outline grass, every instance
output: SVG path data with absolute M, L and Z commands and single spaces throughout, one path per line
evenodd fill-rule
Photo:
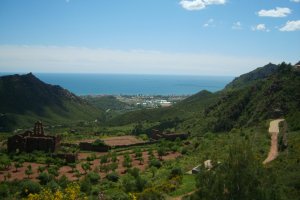
M 195 175 L 190 175 L 186 174 L 184 175 L 183 176 L 182 183 L 178 189 L 171 193 L 170 192 L 170 196 L 175 197 L 179 196 L 184 195 L 193 191 L 196 190 L 195 179 Z

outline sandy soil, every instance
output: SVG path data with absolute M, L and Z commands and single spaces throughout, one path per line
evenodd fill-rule
M 33 174 L 29 176 L 31 180 L 33 180 L 37 181 L 37 177 L 39 173 L 38 171 L 38 167 L 41 166 L 46 166 L 42 164 L 32 163 L 27 162 L 23 164 L 23 167 L 19 168 L 17 172 L 16 173 L 15 169 L 12 164 L 9 170 L 5 171 L 0 171 L 0 182 L 4 180 L 4 176 L 8 173 L 12 174 L 9 180 L 13 180 L 16 179 L 21 180 L 27 178 L 27 174 L 26 176 L 25 171 L 26 170 L 28 165 L 31 165 L 32 167 Z M 144 161 L 143 164 L 139 164 L 141 162 L 136 159 L 134 154 L 130 154 L 130 155 L 132 159 L 132 167 L 136 167 L 140 169 L 141 170 L 145 170 L 148 166 L 149 157 L 147 151 L 143 152 L 143 157 Z M 69 166 L 64 166 L 59 169 L 59 176 L 58 178 L 64 175 L 70 180 L 77 180 L 77 178 L 73 172 L 72 174 L 72 168 Z M 80 153 L 79 156 L 81 162 L 76 165 L 76 169 L 83 175 L 84 175 L 84 171 L 81 167 L 81 163 L 84 162 L 83 159 L 87 159 L 85 158 L 93 153 Z M 118 161 L 118 167 L 116 171 L 117 172 L 122 175 L 125 171 L 126 169 L 122 166 L 123 162 L 123 155 L 118 156 L 119 163 Z M 181 154 L 177 152 L 175 153 L 170 153 L 165 156 L 162 156 L 163 160 L 171 160 L 181 155 Z M 91 170 L 93 170 L 99 167 L 100 165 L 100 159 L 95 159 L 95 160 L 91 162 Z M 99 173 L 102 178 L 107 174 L 100 172 Z M 105 153 L 96 153 L 97 156 L 107 154 Z M 157 158 L 157 153 L 154 153 L 156 156 Z
M 139 143 L 143 143 L 144 141 L 133 136 L 117 136 L 119 137 L 114 137 L 104 138 L 103 140 L 106 144 L 111 146 L 126 145 Z
M 271 145 L 268 156 L 264 161 L 263 164 L 266 164 L 270 162 L 275 159 L 278 155 L 278 141 L 279 127 L 279 123 L 285 120 L 283 119 L 278 119 L 270 122 L 269 131 L 270 136 L 271 134 Z
M 101 138 L 106 144 L 111 146 L 126 145 L 130 144 L 143 143 L 144 141 L 135 137 L 136 136 L 117 136 L 115 137 Z M 90 143 L 95 141 L 97 139 L 84 139 L 82 140 L 78 140 L 75 142 L 73 143 L 78 144 L 81 142 L 88 142 Z

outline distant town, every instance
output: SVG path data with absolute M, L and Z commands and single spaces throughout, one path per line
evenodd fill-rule
M 122 102 L 139 107 L 151 108 L 164 107 L 168 107 L 181 101 L 190 96 L 185 95 L 181 96 L 175 95 L 164 96 L 160 95 L 120 95 L 115 97 Z

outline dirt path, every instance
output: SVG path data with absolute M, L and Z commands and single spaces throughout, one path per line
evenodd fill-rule
M 278 155 L 278 141 L 279 127 L 279 123 L 285 120 L 283 119 L 278 119 L 270 122 L 269 131 L 270 136 L 271 134 L 271 145 L 270 150 L 268 156 L 264 161 L 263 164 L 266 164 L 270 162 L 275 159 Z

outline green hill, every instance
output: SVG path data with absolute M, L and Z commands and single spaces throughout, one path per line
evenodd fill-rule
M 263 79 L 268 77 L 275 73 L 278 69 L 278 65 L 277 65 L 270 63 L 262 67 L 260 67 L 248 73 L 242 75 L 236 78 L 225 87 L 227 89 L 231 89 L 240 87 L 244 87 L 249 85 L 253 83 L 257 80 Z
M 31 73 L 24 75 L 13 75 L 0 77 L 0 97 L 1 101 L 0 108 L 0 124 L 1 130 L 10 130 L 17 127 L 31 127 L 33 122 L 39 119 L 44 121 L 45 123 L 58 124 L 68 123 L 73 121 L 86 120 L 93 120 L 102 116 L 102 112 L 67 90 L 59 86 L 50 85 L 43 82 L 37 78 Z
M 86 100 L 91 104 L 100 109 L 105 110 L 115 110 L 113 111 L 125 110 L 129 108 L 131 106 L 126 103 L 119 101 L 115 96 L 107 95 L 105 96 L 83 96 L 82 98 Z
M 294 130 L 299 128 L 297 117 L 299 120 L 300 112 L 300 76 L 294 69 L 292 65 L 283 63 L 278 65 L 274 71 L 267 76 L 262 76 L 262 78 L 258 79 L 248 86 L 240 87 L 236 89 L 228 91 L 225 90 L 222 96 L 218 101 L 218 102 L 205 109 L 205 117 L 208 127 L 214 131 L 227 131 L 234 127 L 251 126 L 259 123 L 265 120 L 274 118 L 283 117 L 287 119 L 290 126 Z M 242 81 L 245 75 L 242 75 L 241 77 Z M 245 76 L 252 74 L 254 73 L 251 72 Z
M 198 133 L 210 131 L 217 132 L 221 132 L 230 130 L 235 127 L 244 127 L 256 125 L 263 123 L 268 119 L 280 117 L 284 117 L 287 119 L 291 129 L 295 130 L 300 129 L 300 78 L 299 74 L 291 64 L 283 63 L 279 65 L 269 64 L 246 74 L 240 76 L 227 85 L 225 89 L 215 93 L 211 93 L 207 91 L 202 91 L 169 108 L 163 108 L 130 112 L 114 118 L 110 121 L 110 125 L 123 125 L 133 123 L 146 121 L 162 123 L 167 120 L 170 121 L 174 120 L 179 121 L 174 128 L 178 130 L 187 131 Z

